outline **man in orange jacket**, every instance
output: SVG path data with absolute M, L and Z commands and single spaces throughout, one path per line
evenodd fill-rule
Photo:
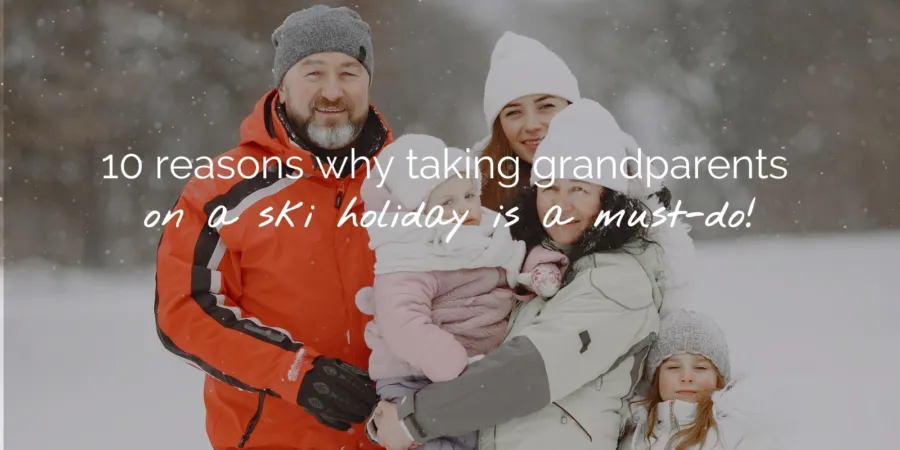
M 215 158 L 211 177 L 198 173 L 187 183 L 174 209 L 184 214 L 166 225 L 158 249 L 155 310 L 158 335 L 164 347 L 206 373 L 204 396 L 207 432 L 213 448 L 318 449 L 377 448 L 368 442 L 362 423 L 378 402 L 371 380 L 361 368 L 367 367 L 369 352 L 362 337 L 367 318 L 355 308 L 355 292 L 373 282 L 374 254 L 369 250 L 367 231 L 350 220 L 338 225 L 342 216 L 363 214 L 361 202 L 354 200 L 380 149 L 392 141 L 392 133 L 379 112 L 369 102 L 373 57 L 370 28 L 353 10 L 319 5 L 291 14 L 272 36 L 275 52 L 274 73 L 277 88 L 264 95 L 241 125 L 239 146 Z

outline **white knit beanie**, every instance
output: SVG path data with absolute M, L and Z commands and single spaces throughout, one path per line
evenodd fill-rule
M 455 164 L 456 169 L 465 177 L 474 178 L 479 175 L 476 170 L 469 174 L 465 172 L 467 165 L 473 169 L 477 167 L 474 160 L 464 151 L 458 148 L 448 146 L 440 139 L 432 136 L 420 134 L 407 134 L 401 136 L 382 150 L 378 157 L 382 167 L 389 168 L 383 182 L 383 187 L 396 197 L 406 210 L 416 210 L 422 202 L 426 201 L 433 189 L 448 179 L 445 175 L 455 176 L 455 172 L 451 170 L 445 174 L 445 167 L 454 164 L 458 157 L 460 161 Z M 438 163 L 438 177 L 434 172 L 435 159 Z M 481 182 L 475 182 L 476 186 L 480 187 Z M 410 160 L 410 153 L 416 158 Z M 392 159 L 391 167 L 387 163 Z
M 531 186 L 540 182 L 543 187 L 548 179 L 565 179 L 589 182 L 638 198 L 644 198 L 660 190 L 662 186 L 660 177 L 648 177 L 648 170 L 658 175 L 658 169 L 647 165 L 647 155 L 637 153 L 639 148 L 632 137 L 621 130 L 611 113 L 595 101 L 583 98 L 576 101 L 557 114 L 550 123 L 547 134 L 536 149 L 531 174 Z M 625 157 L 633 157 L 623 167 L 622 162 Z M 628 175 L 628 170 L 635 175 Z
M 491 130 L 499 113 L 506 104 L 522 96 L 536 94 L 548 94 L 557 96 L 573 102 L 580 98 L 580 93 L 577 80 L 563 60 L 537 40 L 506 31 L 498 41 L 492 53 L 490 67 L 485 84 L 484 99 L 484 112 L 488 129 Z
M 730 380 L 731 371 L 727 341 L 725 335 L 713 319 L 702 313 L 684 309 L 671 312 L 661 320 L 659 335 L 657 339 L 651 346 L 646 365 L 647 371 L 647 380 L 652 380 L 659 366 L 668 358 L 678 354 L 689 353 L 703 356 L 713 363 L 727 384 Z

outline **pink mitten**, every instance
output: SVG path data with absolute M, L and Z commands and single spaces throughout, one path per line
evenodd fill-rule
M 553 263 L 560 267 L 561 272 L 566 272 L 569 263 L 568 258 L 563 254 L 559 252 L 551 250 L 542 246 L 535 246 L 527 255 L 521 270 L 524 272 L 530 272 L 538 265 L 545 263 Z
M 535 266 L 530 272 L 522 273 L 518 276 L 518 282 L 527 287 L 528 289 L 544 298 L 552 297 L 560 288 L 562 280 L 562 272 L 560 268 L 557 264 L 549 263 L 543 263 Z

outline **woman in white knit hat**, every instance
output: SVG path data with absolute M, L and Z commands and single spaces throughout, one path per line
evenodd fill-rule
M 775 450 L 781 447 L 773 431 L 745 407 L 753 403 L 732 378 L 727 340 L 723 332 L 709 316 L 695 311 L 679 310 L 667 316 L 661 321 L 659 336 L 651 347 L 646 366 L 646 379 L 650 381 L 650 391 L 647 396 L 632 403 L 623 428 L 626 434 L 618 450 Z
M 581 97 L 577 80 L 563 60 L 537 40 L 507 31 L 497 42 L 491 56 L 491 62 L 484 89 L 484 114 L 490 135 L 474 145 L 473 151 L 490 159 L 491 163 L 483 163 L 481 167 L 484 186 L 483 202 L 485 207 L 497 211 L 515 194 L 517 187 L 528 185 L 528 175 L 535 150 L 545 135 L 551 119 L 567 106 Z M 518 183 L 516 187 L 507 188 L 513 182 L 512 175 L 518 175 Z
M 472 148 L 481 157 L 482 203 L 486 208 L 496 211 L 508 211 L 518 191 L 528 186 L 536 149 L 547 134 L 551 122 L 555 116 L 581 97 L 578 81 L 564 61 L 542 43 L 534 39 L 507 31 L 497 42 L 491 56 L 491 63 L 484 90 L 484 113 L 487 126 L 491 133 Z M 654 241 L 664 243 L 670 250 L 665 257 L 667 279 L 663 281 L 668 291 L 669 305 L 686 305 L 690 303 L 690 283 L 695 260 L 693 242 L 689 235 L 690 227 L 678 217 L 671 226 L 654 227 L 651 231 Z M 647 189 L 643 201 L 652 212 L 662 206 L 669 211 L 672 195 L 668 187 L 657 183 L 654 189 Z M 627 147 L 633 154 L 638 144 L 626 134 Z M 584 146 L 580 146 L 571 156 L 576 157 L 589 154 Z M 518 184 L 509 188 L 514 176 Z M 606 120 L 615 124 L 610 115 Z
M 663 262 L 667 244 L 650 242 L 648 226 L 628 223 L 628 216 L 648 210 L 642 199 L 659 188 L 653 181 L 646 187 L 647 175 L 634 170 L 635 180 L 605 173 L 579 177 L 564 169 L 550 177 L 539 162 L 577 154 L 621 162 L 631 153 L 632 139 L 622 132 L 609 112 L 592 100 L 580 99 L 559 113 L 553 120 L 536 153 L 529 187 L 518 194 L 519 221 L 512 225 L 513 235 L 525 241 L 529 248 L 543 247 L 563 251 L 571 261 L 560 290 L 551 297 L 540 297 L 517 306 L 511 317 L 509 331 L 501 346 L 467 368 L 457 379 L 431 385 L 393 405 L 381 403 L 376 411 L 380 442 L 390 450 L 399 450 L 437 436 L 479 431 L 479 450 L 580 449 L 614 450 L 617 445 L 620 427 L 620 412 L 633 394 L 650 345 L 658 330 L 660 311 L 666 300 L 666 267 Z M 592 226 L 602 212 L 615 217 L 620 211 L 626 218 L 620 223 Z M 543 224 L 541 219 L 557 210 L 564 225 Z

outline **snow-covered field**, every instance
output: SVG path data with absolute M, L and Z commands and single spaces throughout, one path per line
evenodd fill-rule
M 896 449 L 900 439 L 900 295 L 895 285 L 900 273 L 900 233 L 806 238 L 779 238 L 701 245 L 700 287 L 703 309 L 714 315 L 728 334 L 736 372 L 747 372 L 761 398 L 775 398 L 771 413 L 788 431 L 786 450 Z M 157 339 L 153 318 L 153 270 L 129 275 L 96 274 L 41 268 L 5 272 L 5 448 L 9 450 L 90 449 L 206 449 L 201 391 L 202 374 L 165 352 Z

